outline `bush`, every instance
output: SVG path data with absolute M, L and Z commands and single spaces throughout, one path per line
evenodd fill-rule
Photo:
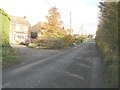
M 28 45 L 28 47 L 33 48 L 42 48 L 55 49 L 60 49 L 64 48 L 64 41 L 60 39 L 54 38 L 50 38 L 48 39 L 38 39 L 32 43 Z
M 60 49 L 64 48 L 64 42 L 63 42 L 60 40 L 56 41 L 52 41 L 46 42 L 46 46 L 50 49 Z
M 73 36 L 69 35 L 65 36 L 62 38 L 62 39 L 64 43 L 64 47 L 67 47 L 65 48 L 73 46 L 74 41 L 75 43 L 75 38 Z
M 33 42 L 33 43 L 28 45 L 28 47 L 35 48 L 42 48 L 55 49 L 61 49 L 68 48 L 73 46 L 73 43 L 77 43 L 77 44 L 81 42 L 84 38 L 85 37 L 81 37 L 74 39 L 76 38 L 70 35 L 67 35 L 61 38 L 50 38 L 38 39 Z
M 37 44 L 35 43 L 32 43 L 28 44 L 28 47 L 32 48 L 36 48 L 37 46 Z

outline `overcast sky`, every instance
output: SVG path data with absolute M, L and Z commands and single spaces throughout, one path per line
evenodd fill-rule
M 98 10 L 99 1 L 101 0 L 0 0 L 0 8 L 1 8 L 9 14 L 9 15 L 18 16 L 22 17 L 27 16 L 29 21 L 31 25 L 32 26 L 41 21 L 46 21 L 46 19 L 45 17 L 48 13 L 49 8 L 55 6 L 57 7 L 61 16 L 61 20 L 64 22 L 63 25 L 65 28 L 69 28 L 70 24 L 70 11 L 72 14 L 72 28 L 74 29 L 74 33 L 78 33 L 82 24 L 83 24 L 83 29 L 85 33 L 87 32 L 88 34 L 93 33 L 93 35 L 96 31 L 98 22 L 98 14 L 99 8 Z

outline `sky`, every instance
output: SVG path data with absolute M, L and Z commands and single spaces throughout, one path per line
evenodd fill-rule
M 71 25 L 74 33 L 77 34 L 81 31 L 81 27 L 83 24 L 83 32 L 87 34 L 95 34 L 97 29 L 98 21 L 98 14 L 99 10 L 98 7 L 100 0 L 0 0 L 0 8 L 1 8 L 7 13 L 10 15 L 14 16 L 18 16 L 22 17 L 27 16 L 28 20 L 32 26 L 38 23 L 38 22 L 42 22 L 46 21 L 46 20 L 45 16 L 48 15 L 48 10 L 52 7 L 54 6 L 57 7 L 59 12 L 61 16 L 61 20 L 63 21 L 63 25 L 65 28 L 69 28 L 70 26 L 70 11 L 71 13 L 71 20 L 72 24 Z

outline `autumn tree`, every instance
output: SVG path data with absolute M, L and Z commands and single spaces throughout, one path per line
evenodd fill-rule
M 45 28 L 44 35 L 46 37 L 60 38 L 64 36 L 65 32 L 64 28 L 62 26 L 62 21 L 60 20 L 61 16 L 60 18 L 60 13 L 58 12 L 58 8 L 54 7 L 53 7 L 49 9 L 48 14 L 46 17 L 47 21 Z
M 36 40 L 37 46 L 40 45 L 40 49 L 41 48 L 43 44 L 44 46 L 44 47 L 52 49 L 56 49 L 65 48 L 72 46 L 73 42 L 74 42 L 74 38 L 70 35 L 69 36 L 67 30 L 65 30 L 63 25 L 62 24 L 60 13 L 58 12 L 58 8 L 54 7 L 53 7 L 49 9 L 48 14 L 46 17 L 47 21 L 46 23 L 45 21 L 44 27 L 44 31 L 42 33 L 42 41 L 40 40 Z

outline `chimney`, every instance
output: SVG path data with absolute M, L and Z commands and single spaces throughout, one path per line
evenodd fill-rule
M 24 19 L 27 20 L 27 16 L 24 16 Z

